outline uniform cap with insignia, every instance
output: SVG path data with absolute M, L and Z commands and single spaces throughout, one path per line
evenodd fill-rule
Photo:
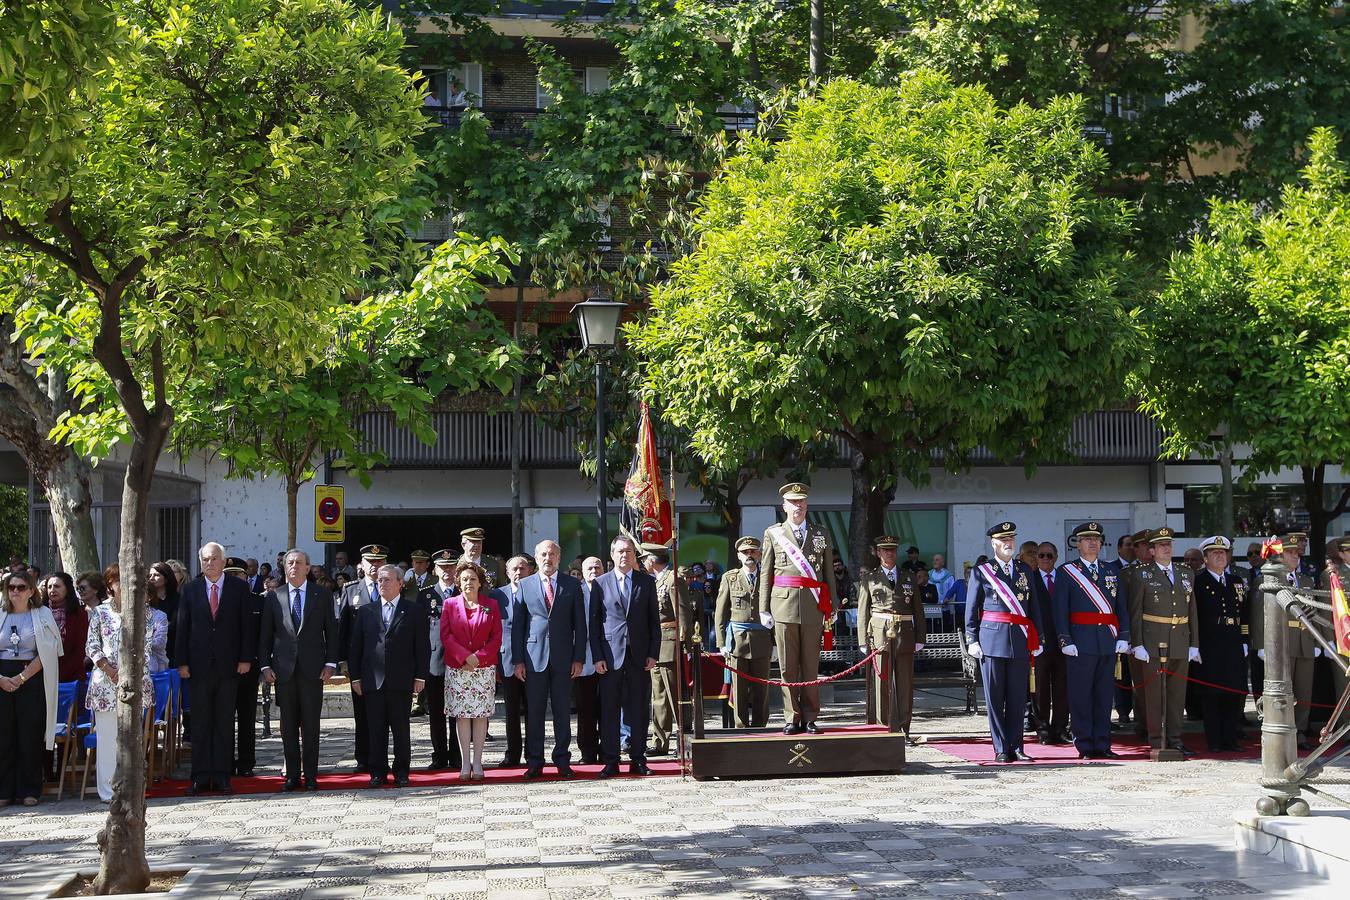
M 780 494 L 783 498 L 791 500 L 797 500 L 808 499 L 810 488 L 808 484 L 801 482 L 792 482 L 784 485 L 779 489 Z
M 246 567 L 246 563 L 242 558 L 234 557 L 228 557 L 225 561 L 224 572 L 237 572 L 241 573 L 245 571 Z
M 987 536 L 993 538 L 1000 538 L 1015 537 L 1017 532 L 1017 528 L 1015 524 L 1009 521 L 1005 521 L 992 526 L 987 532 Z
M 429 560 L 431 557 L 427 550 L 417 549 L 412 552 L 409 557 L 411 561 L 424 560 Z
M 1281 540 L 1284 552 L 1297 552 L 1301 554 L 1300 542 L 1298 538 L 1299 533 L 1294 532 L 1281 535 Z
M 460 533 L 462 538 L 466 538 L 477 541 L 483 541 L 485 533 L 483 527 L 471 527 L 462 530 Z
M 1307 533 L 1295 531 L 1286 535 L 1286 539 L 1291 539 L 1297 542 L 1308 540 L 1309 536 Z
M 443 549 L 435 552 L 432 556 L 433 563 L 438 566 L 451 567 L 455 564 L 458 559 L 459 554 L 448 549 Z
M 757 550 L 761 549 L 760 540 L 751 536 L 744 536 L 737 540 L 735 547 L 736 551 L 747 550 Z
M 1078 525 L 1073 529 L 1072 536 L 1079 538 L 1086 536 L 1094 536 L 1105 541 L 1105 531 L 1097 521 L 1092 521 Z
M 360 548 L 361 557 L 365 560 L 376 561 L 388 559 L 388 550 L 385 546 L 378 544 L 369 544 Z
M 666 545 L 648 542 L 644 542 L 639 546 L 645 555 L 649 555 L 662 560 L 669 560 L 670 549 Z
M 1144 529 L 1133 534 L 1130 539 L 1132 544 L 1144 544 L 1148 543 L 1149 537 L 1149 529 Z
M 900 538 L 890 535 L 880 535 L 874 541 L 874 546 L 878 549 L 898 549 L 900 542 Z
M 1205 538 L 1202 542 L 1200 547 L 1201 553 L 1206 553 L 1210 550 L 1215 549 L 1219 549 L 1227 551 L 1231 551 L 1232 547 L 1231 541 L 1224 536 L 1220 535 L 1216 535 Z
M 1174 541 L 1175 533 L 1173 530 L 1166 526 L 1149 531 L 1148 536 L 1149 543 L 1168 542 Z
M 1338 549 L 1343 550 L 1350 550 L 1350 536 L 1346 536 L 1341 538 L 1338 543 Z

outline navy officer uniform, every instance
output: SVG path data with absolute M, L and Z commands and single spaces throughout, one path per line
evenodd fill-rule
M 1198 643 L 1201 661 L 1195 664 L 1195 678 L 1207 683 L 1199 685 L 1202 714 L 1208 748 L 1212 752 L 1240 751 L 1238 732 L 1244 718 L 1247 681 L 1247 650 L 1242 629 L 1246 622 L 1246 598 L 1242 577 L 1226 572 L 1232 542 L 1223 536 L 1212 536 L 1201 542 L 1206 564 L 1196 575 L 1194 591 L 1198 624 Z
M 1117 655 L 1129 650 L 1129 623 L 1118 566 L 1096 558 L 1106 534 L 1098 522 L 1088 522 L 1076 527 L 1072 533 L 1080 551 L 1080 559 L 1061 564 L 1057 573 L 1052 600 L 1055 633 L 1066 662 L 1070 713 L 1073 739 L 1080 758 L 1107 759 L 1118 757 L 1111 749 L 1110 716 L 1113 704 Z
M 1031 761 L 1023 749 L 1023 728 L 1032 659 L 1040 653 L 1040 614 L 1033 596 L 1031 580 L 1034 576 L 1026 565 L 1013 557 L 1016 527 L 1012 522 L 1002 522 L 987 530 L 996 556 L 991 561 L 973 569 L 968 582 L 966 609 L 966 634 L 969 654 L 980 660 L 989 724 L 996 762 Z M 1020 609 L 1010 608 L 1000 593 L 1007 593 Z

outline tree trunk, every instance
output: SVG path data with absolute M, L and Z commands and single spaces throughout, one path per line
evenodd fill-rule
M 894 496 L 895 486 L 881 487 L 888 479 L 879 478 L 873 474 L 870 459 L 855 451 L 850 466 L 852 481 L 851 509 L 849 531 L 849 570 L 856 582 L 860 571 L 865 568 L 873 568 L 878 563 L 873 554 L 872 541 L 883 532 L 886 510 Z
M 523 514 L 521 498 L 521 484 L 523 421 L 521 408 L 523 384 L 522 375 L 518 369 L 513 380 L 511 421 L 510 426 L 511 502 L 511 536 L 512 554 L 523 553 L 524 535 Z M 525 266 L 517 267 L 516 279 L 517 285 L 513 335 L 519 345 L 522 338 L 524 310 Z
M 1350 505 L 1350 486 L 1345 487 L 1334 506 L 1328 508 L 1325 501 L 1325 462 L 1301 468 L 1304 490 L 1304 502 L 1309 515 L 1309 543 L 1308 554 L 1312 559 L 1315 567 L 1319 572 L 1326 564 L 1326 551 L 1327 533 L 1330 522 L 1346 512 Z
M 810 9 L 809 60 L 810 73 L 813 79 L 819 80 L 825 78 L 824 33 L 824 0 L 811 0 Z
M 301 482 L 293 475 L 289 473 L 286 477 L 287 529 L 287 548 L 295 548 L 297 544 L 297 516 L 298 494 Z
M 51 469 L 41 475 L 33 472 L 42 487 L 49 503 L 62 569 L 77 578 L 83 573 L 100 570 L 95 530 L 92 518 L 92 497 L 90 485 L 90 469 L 86 461 L 67 447 L 63 452 L 58 454 Z
M 1220 503 L 1221 532 L 1232 540 L 1237 540 L 1234 505 L 1233 464 L 1233 455 L 1231 446 L 1225 445 L 1219 454 L 1219 460 L 1222 481 Z
M 735 545 L 740 536 L 742 517 L 742 508 L 740 497 L 743 489 L 740 485 L 740 478 L 738 474 L 728 478 L 726 482 L 726 501 L 723 514 L 727 541 L 727 568 L 738 566 L 738 561 Z

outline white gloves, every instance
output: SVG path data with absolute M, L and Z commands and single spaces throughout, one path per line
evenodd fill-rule
M 1117 640 L 1115 647 L 1115 653 L 1120 654 L 1124 654 L 1129 652 L 1129 646 L 1127 642 L 1123 640 Z
M 763 626 L 770 629 L 774 627 L 774 619 L 771 613 L 765 612 L 760 612 L 760 621 Z
M 1149 661 L 1150 657 L 1147 650 L 1142 645 L 1134 648 L 1132 652 L 1132 656 L 1139 661 L 1147 663 Z
M 1322 649 L 1319 647 L 1314 647 L 1314 658 L 1322 656 Z
M 1066 644 L 1061 649 L 1062 655 L 1069 657 L 1078 657 L 1079 653 L 1075 644 Z
M 975 659 L 981 659 L 983 655 L 982 650 L 978 642 L 976 642 L 968 645 L 967 651 L 970 656 Z
M 1260 648 L 1257 652 L 1258 659 L 1264 662 L 1265 658 L 1265 652 L 1264 648 Z
M 1044 652 L 1044 645 L 1040 645 L 1032 654 L 1033 658 L 1037 657 Z
M 1246 644 L 1242 645 L 1243 654 L 1244 658 L 1248 658 L 1248 648 Z
M 915 642 L 915 652 L 921 651 L 925 645 L 923 642 Z
M 1188 661 L 1194 663 L 1202 663 L 1200 652 L 1197 647 L 1190 647 L 1188 650 Z

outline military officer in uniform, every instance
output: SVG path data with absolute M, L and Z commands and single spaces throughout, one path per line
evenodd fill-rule
M 484 529 L 480 527 L 471 527 L 460 531 L 462 552 L 460 559 L 477 565 L 485 572 L 485 582 L 482 588 L 482 593 L 486 594 L 494 588 L 503 587 L 508 581 L 504 562 L 498 557 L 483 553 Z
M 1141 740 L 1147 737 L 1142 700 L 1135 700 L 1133 685 L 1142 682 L 1142 664 L 1132 655 L 1125 655 L 1115 690 L 1115 705 L 1119 724 L 1123 727 L 1128 723 L 1133 712 L 1135 733 Z M 1122 567 L 1120 591 L 1123 597 L 1128 597 L 1129 583 L 1141 570 L 1152 562 L 1152 552 L 1148 540 L 1149 529 L 1143 529 L 1130 536 L 1133 559 L 1129 564 Z
M 1317 646 L 1310 632 L 1298 618 L 1287 614 L 1284 630 L 1291 682 L 1295 704 L 1295 722 L 1299 750 L 1306 752 L 1311 751 L 1313 743 L 1308 733 L 1316 658 L 1321 655 L 1321 648 Z M 1312 587 L 1312 580 L 1300 573 L 1302 569 L 1300 544 L 1296 533 L 1284 535 L 1281 539 L 1282 550 L 1281 561 L 1288 571 L 1286 578 L 1289 585 L 1307 589 Z M 1263 662 L 1268 641 L 1279 637 L 1266 635 L 1264 608 L 1258 603 L 1253 610 L 1251 629 L 1253 641 Z M 1262 592 L 1263 602 L 1273 602 Z
M 345 665 L 349 657 L 356 616 L 360 608 L 371 602 L 379 602 L 379 592 L 375 581 L 377 569 L 387 561 L 388 549 L 381 544 L 369 544 L 361 548 L 363 575 L 344 587 L 339 603 L 340 645 L 340 662 Z M 365 698 L 353 689 L 351 694 L 355 727 L 354 742 L 354 757 L 356 761 L 356 773 L 369 774 L 368 760 L 370 747 L 368 735 Z
M 1136 705 L 1142 690 L 1146 725 L 1151 749 L 1162 749 L 1165 745 L 1185 756 L 1193 755 L 1182 742 L 1182 726 L 1189 663 L 1201 661 L 1194 591 L 1194 573 L 1188 566 L 1174 566 L 1172 558 L 1173 530 L 1165 526 L 1149 532 L 1149 540 L 1154 562 L 1141 568 L 1130 584 L 1128 592 L 1128 615 L 1133 627 L 1131 655 L 1142 664 L 1142 684 L 1136 680 Z M 1170 674 L 1165 675 L 1158 671 L 1164 665 Z
M 1073 740 L 1081 758 L 1096 759 L 1117 758 L 1111 748 L 1110 721 L 1117 654 L 1128 652 L 1131 626 L 1116 566 L 1109 566 L 1098 558 L 1105 536 L 1100 523 L 1088 522 L 1073 529 L 1080 559 L 1062 564 L 1057 572 L 1052 600 L 1055 633 L 1066 663 Z
M 429 715 L 430 739 L 432 747 L 432 759 L 426 771 L 461 768 L 461 758 L 458 740 L 449 740 L 449 736 L 455 733 L 455 720 L 445 715 L 445 666 L 440 628 L 440 620 L 445 600 L 454 594 L 456 586 L 454 573 L 457 563 L 457 554 L 447 548 L 430 555 L 436 579 L 419 593 L 418 602 L 426 612 L 430 630 L 430 676 L 421 695 Z
M 436 583 L 437 577 L 431 570 L 431 554 L 423 549 L 416 549 L 409 556 L 412 566 L 405 575 L 405 582 L 411 590 L 412 595 L 416 596 Z
M 1023 726 L 1032 660 L 1041 653 L 1039 611 L 1030 585 L 1033 574 L 1022 561 L 1014 559 L 1016 524 L 1002 521 L 987 531 L 995 559 L 973 568 L 967 588 L 965 629 L 969 654 L 980 662 L 992 742 L 997 762 L 1028 761 L 1032 759 L 1023 749 Z
M 768 686 L 742 677 L 741 673 L 760 679 L 768 679 L 773 647 L 773 631 L 763 623 L 767 616 L 760 607 L 758 594 L 760 543 L 755 537 L 740 537 L 734 546 L 742 567 L 727 570 L 721 577 L 715 612 L 716 635 L 723 646 L 728 664 L 735 666 L 731 688 L 736 727 L 744 728 L 761 728 L 768 724 Z
M 912 573 L 897 569 L 899 538 L 883 534 L 873 542 L 880 564 L 877 569 L 864 573 L 860 580 L 858 594 L 858 632 L 862 653 L 880 650 L 878 664 L 871 668 L 877 676 L 877 700 L 880 720 L 894 733 L 903 733 L 914 742 L 910 733 L 913 703 L 914 661 L 916 652 L 923 648 L 926 637 L 926 620 L 921 596 L 911 579 Z
M 1312 583 L 1318 579 L 1318 573 L 1312 560 L 1308 554 L 1309 535 L 1305 532 L 1296 531 L 1286 535 L 1285 541 L 1295 541 L 1300 555 L 1298 570 L 1299 575 L 1305 577 Z
M 1245 619 L 1245 595 L 1237 589 L 1244 579 L 1227 572 L 1231 543 L 1224 535 L 1205 538 L 1201 545 L 1205 566 L 1195 576 L 1195 601 L 1199 625 L 1199 648 L 1202 661 L 1194 669 L 1194 677 L 1209 684 L 1198 685 L 1207 744 L 1211 752 L 1240 751 L 1238 732 L 1243 720 L 1247 678 L 1246 650 L 1242 630 Z
M 770 612 L 783 682 L 809 683 L 806 687 L 784 687 L 784 734 L 821 733 L 816 721 L 820 711 L 819 689 L 816 685 L 824 624 L 834 621 L 837 587 L 833 564 L 835 554 L 825 529 L 807 522 L 809 485 L 796 481 L 779 488 L 786 520 L 767 529 L 762 540 L 763 576 L 759 583 L 760 608 Z
M 668 548 L 661 544 L 643 543 L 642 550 L 654 560 L 658 612 L 661 636 L 660 654 L 657 663 L 651 671 L 652 691 L 652 738 L 646 752 L 648 757 L 670 754 L 671 736 L 676 722 L 676 706 L 680 699 L 675 670 L 676 657 L 679 650 L 679 635 L 683 636 L 686 649 L 700 640 L 695 631 L 695 615 L 687 586 L 670 565 Z

